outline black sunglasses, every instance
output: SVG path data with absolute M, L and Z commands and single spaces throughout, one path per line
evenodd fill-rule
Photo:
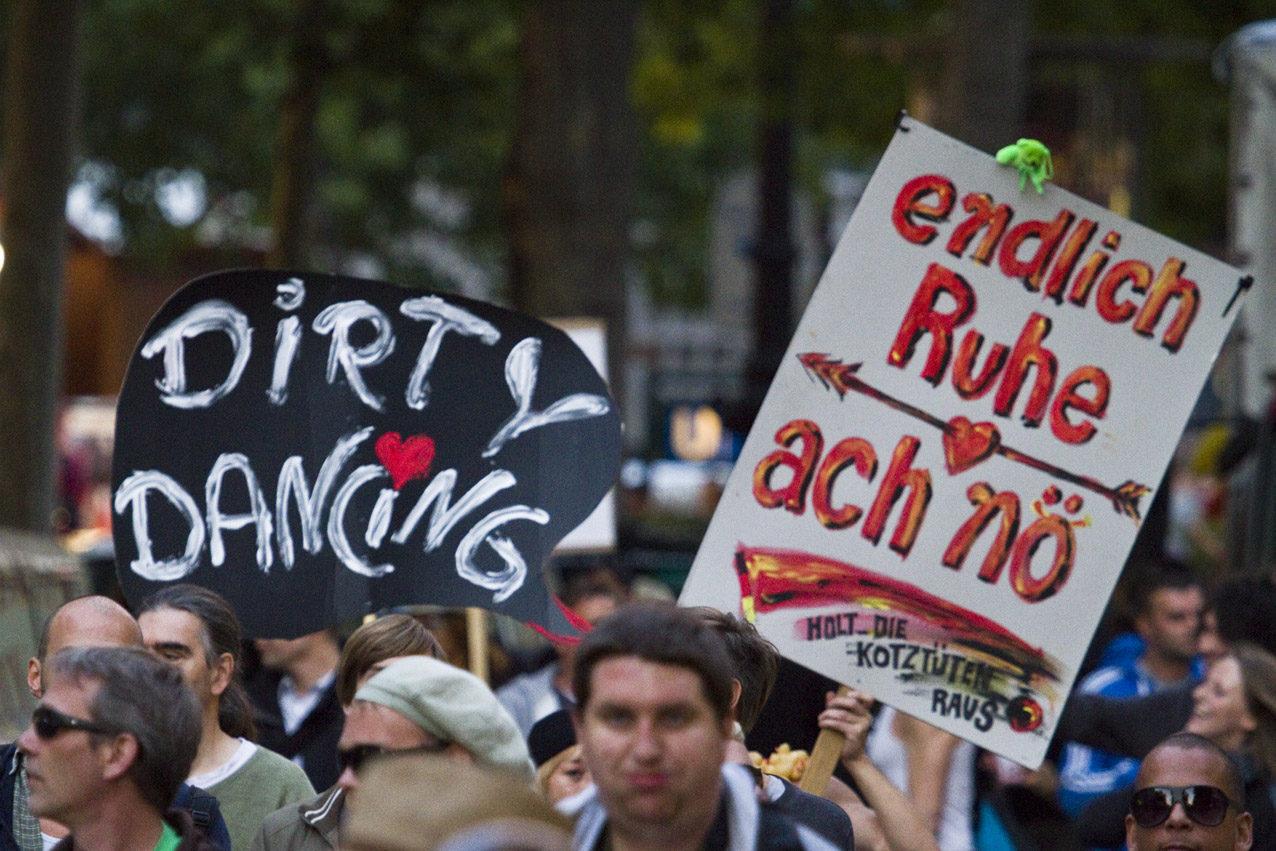
M 1159 786 L 1143 788 L 1135 792 L 1131 799 L 1130 812 L 1135 821 L 1141 828 L 1150 829 L 1159 826 L 1169 818 L 1175 804 L 1182 803 L 1186 814 L 1194 822 L 1205 827 L 1214 827 L 1222 822 L 1231 803 L 1227 795 L 1219 788 L 1208 785 L 1193 785 L 1189 786 Z
M 66 715 L 42 704 L 34 710 L 32 718 L 32 727 L 38 737 L 43 740 L 49 740 L 55 737 L 64 729 L 82 730 L 88 732 L 109 735 L 114 735 L 117 731 L 94 722 Z
M 390 750 L 378 745 L 370 744 L 359 745 L 348 749 L 339 751 L 338 758 L 341 774 L 348 768 L 357 775 L 368 761 L 386 755 L 403 755 L 423 753 L 440 753 L 451 745 L 445 742 L 436 744 L 420 746 L 406 749 Z

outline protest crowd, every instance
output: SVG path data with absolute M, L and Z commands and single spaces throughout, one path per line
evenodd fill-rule
M 1276 586 L 1266 578 L 1228 576 L 1206 587 L 1182 564 L 1139 564 L 1125 587 L 1130 631 L 1101 631 L 1086 677 L 1078 680 L 1043 766 L 1033 772 L 792 664 L 745 619 L 704 607 L 679 607 L 653 584 L 629 584 L 604 566 L 565 572 L 559 593 L 592 627 L 576 645 L 492 642 L 494 689 L 453 662 L 467 652 L 438 613 L 395 613 L 292 640 L 243 640 L 233 608 L 215 592 L 189 584 L 168 585 L 137 606 L 137 617 L 108 597 L 86 596 L 62 605 L 46 623 L 27 681 L 38 704 L 29 729 L 0 755 L 0 849 L 127 848 L 281 851 L 452 849 L 852 849 L 972 851 L 1105 848 L 1276 848 Z M 815 740 L 823 730 L 841 737 L 836 770 L 818 795 L 800 784 Z

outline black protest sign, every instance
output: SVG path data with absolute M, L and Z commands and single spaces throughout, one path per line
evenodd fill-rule
M 249 636 L 293 637 L 394 605 L 482 606 L 558 634 L 573 634 L 573 625 L 545 588 L 540 568 L 554 545 L 585 518 L 613 484 L 619 466 L 620 422 L 600 375 L 565 334 L 540 320 L 474 300 L 338 276 L 247 270 L 213 274 L 188 283 L 151 320 L 130 363 L 117 413 L 113 477 L 114 536 L 118 576 L 126 596 L 134 604 L 164 584 L 180 581 L 202 584 L 231 600 Z

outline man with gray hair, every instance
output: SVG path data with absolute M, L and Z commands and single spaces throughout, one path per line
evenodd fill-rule
M 70 835 L 57 844 L 58 851 L 74 851 L 75 847 L 106 851 L 207 851 L 212 848 L 184 810 L 165 810 L 194 760 L 201 726 L 199 703 L 176 669 L 138 648 L 86 647 L 62 650 L 48 659 L 44 667 L 44 694 L 30 726 L 17 741 L 27 769 L 30 809 L 38 816 L 52 819 L 70 829 Z
M 63 604 L 46 620 L 39 639 L 38 654 L 28 662 L 28 687 L 37 702 L 44 696 L 44 665 L 49 658 L 60 650 L 72 647 L 142 647 L 142 634 L 135 619 L 119 603 L 102 596 L 84 596 Z M 21 753 L 14 742 L 0 747 L 0 851 L 41 851 L 67 835 L 66 827 L 50 819 L 38 819 L 28 808 L 27 779 Z M 213 843 L 226 851 L 231 847 L 229 835 L 216 798 L 204 790 L 182 783 L 171 805 L 190 811 L 196 825 Z

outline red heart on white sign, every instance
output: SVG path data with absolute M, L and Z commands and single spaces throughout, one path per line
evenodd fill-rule
M 1001 439 L 998 429 L 992 422 L 972 423 L 967 417 L 959 416 L 949 421 L 943 435 L 943 443 L 946 465 L 950 474 L 956 474 L 979 464 L 986 460 L 999 448 Z

